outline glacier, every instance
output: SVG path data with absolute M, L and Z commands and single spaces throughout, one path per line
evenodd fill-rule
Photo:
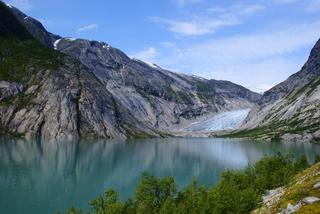
M 249 113 L 251 109 L 239 109 L 241 110 L 236 110 L 232 111 L 224 112 L 217 114 L 211 117 L 206 118 L 192 124 L 185 130 L 189 131 L 195 131 L 193 132 L 200 131 L 218 131 L 229 130 L 237 128 L 245 119 Z

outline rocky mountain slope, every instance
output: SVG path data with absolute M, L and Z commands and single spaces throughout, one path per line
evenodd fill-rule
M 291 76 L 285 81 L 277 85 L 265 93 L 264 94 L 256 107 L 252 109 L 252 110 L 242 126 L 242 131 L 235 134 L 233 136 L 244 137 L 250 137 L 264 139 L 280 139 L 290 141 L 295 140 L 311 142 L 320 140 L 320 53 L 320 39 L 315 45 L 311 52 L 308 60 L 299 72 Z
M 119 50 L 103 42 L 90 41 L 80 39 L 62 38 L 46 31 L 40 22 L 24 14 L 15 8 L 1 3 L 0 23 L 3 29 L 9 28 L 10 22 L 15 22 L 16 28 L 9 30 L 11 35 L 5 37 L 5 31 L 1 30 L 1 56 L 5 69 L 1 69 L 1 73 L 10 73 L 14 69 L 18 79 L 2 75 L 0 87 L 1 92 L 0 115 L 2 131 L 11 133 L 51 139 L 71 138 L 83 136 L 106 137 L 126 137 L 159 136 L 169 133 L 176 128 L 188 123 L 202 115 L 218 113 L 218 112 L 252 107 L 261 96 L 238 85 L 225 81 L 208 80 L 201 78 L 174 73 L 155 65 L 132 59 Z M 20 35 L 26 35 L 26 40 L 19 39 Z M 21 61 L 18 53 L 23 56 Z
M 291 213 L 319 213 L 320 207 L 320 162 L 314 165 L 295 176 L 292 182 L 288 185 L 272 190 L 266 195 L 263 198 L 262 206 L 256 210 L 251 213 L 256 214 L 282 213 L 284 214 Z

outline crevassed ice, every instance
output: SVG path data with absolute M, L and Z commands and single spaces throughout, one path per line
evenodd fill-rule
M 238 127 L 245 119 L 249 113 L 251 109 L 240 109 L 242 110 L 238 110 L 220 113 L 204 120 L 194 123 L 186 129 L 189 131 L 218 131 L 234 129 Z

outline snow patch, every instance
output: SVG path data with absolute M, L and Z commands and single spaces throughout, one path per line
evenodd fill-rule
M 68 37 L 70 38 L 64 38 L 68 41 L 74 41 L 78 39 L 74 38 Z
M 152 63 L 145 61 L 143 62 L 145 63 L 151 67 L 156 68 L 160 68 L 160 67 L 153 63 Z
M 110 45 L 103 45 L 103 48 L 108 50 L 112 47 Z
M 250 109 L 242 109 L 240 110 L 232 111 L 220 113 L 211 117 L 194 123 L 190 125 L 187 129 L 189 131 L 220 131 L 234 129 L 238 127 L 245 119 L 248 115 L 250 111 Z
M 132 58 L 132 60 L 139 62 L 140 62 L 144 63 L 153 68 L 159 69 L 163 69 L 161 67 L 153 63 L 151 63 L 147 61 L 140 60 L 135 58 Z
M 57 45 L 58 47 L 58 43 L 62 40 L 60 39 L 59 39 L 55 41 L 53 45 L 55 50 L 59 49 L 58 48 Z
M 13 8 L 10 4 L 6 4 L 9 8 Z

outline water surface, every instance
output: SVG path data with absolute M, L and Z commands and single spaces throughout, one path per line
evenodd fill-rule
M 132 195 L 139 180 L 142 172 L 148 172 L 158 176 L 174 176 L 180 188 L 186 186 L 193 178 L 197 178 L 199 183 L 212 186 L 216 184 L 222 171 L 228 169 L 244 169 L 249 163 L 253 163 L 265 155 L 271 155 L 280 152 L 284 154 L 292 154 L 297 157 L 305 153 L 312 162 L 316 153 L 320 153 L 320 145 L 293 143 L 280 143 L 258 142 L 223 139 L 195 138 L 171 138 L 169 139 L 131 140 L 126 142 L 120 141 L 100 141 L 64 142 L 27 142 L 23 140 L 9 139 L 0 139 L 0 209 L 2 213 L 22 214 L 27 213 L 37 214 L 54 213 L 58 210 L 62 211 L 71 206 L 87 208 L 87 202 L 103 193 L 105 189 L 112 188 L 119 192 L 122 199 L 126 199 Z

